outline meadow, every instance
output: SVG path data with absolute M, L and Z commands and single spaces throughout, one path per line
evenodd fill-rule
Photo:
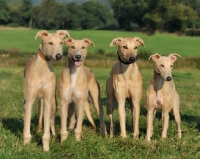
M 99 131 L 92 128 L 86 117 L 84 118 L 83 127 L 83 136 L 80 142 L 75 142 L 74 132 L 70 131 L 68 139 L 61 145 L 60 142 L 60 119 L 59 98 L 58 101 L 58 107 L 56 119 L 56 137 L 51 137 L 50 148 L 50 152 L 43 152 L 42 145 L 42 133 L 37 133 L 37 122 L 38 118 L 37 109 L 37 103 L 36 101 L 33 108 L 31 129 L 32 135 L 32 140 L 30 144 L 25 146 L 23 144 L 23 69 L 23 64 L 16 63 L 14 66 L 12 63 L 6 64 L 11 57 L 1 57 L 0 78 L 0 154 L 0 158 L 13 158 L 17 159 L 26 158 L 32 159 L 39 158 L 45 159 L 70 158 L 93 159 L 102 158 L 115 159 L 122 158 L 126 159 L 133 158 L 142 159 L 146 158 L 177 159 L 187 159 L 200 158 L 200 111 L 199 107 L 200 95 L 200 70 L 187 67 L 182 68 L 174 66 L 173 75 L 177 90 L 179 93 L 181 102 L 180 104 L 182 139 L 177 139 L 176 124 L 172 113 L 170 113 L 170 118 L 167 138 L 163 140 L 160 139 L 162 129 L 161 116 L 161 112 L 158 112 L 154 121 L 154 132 L 151 143 L 145 140 L 146 130 L 146 118 L 147 112 L 145 106 L 145 95 L 148 84 L 153 74 L 153 62 L 150 60 L 148 67 L 140 69 L 143 77 L 143 85 L 144 89 L 143 96 L 141 103 L 140 121 L 139 125 L 140 131 L 139 139 L 134 139 L 132 136 L 131 113 L 128 104 L 126 106 L 127 121 L 126 126 L 127 134 L 127 138 L 123 139 L 119 136 L 120 132 L 120 128 L 117 109 L 115 106 L 114 118 L 116 126 L 115 137 L 111 139 L 109 136 L 102 138 Z M 116 48 L 104 47 L 109 45 L 112 39 L 119 36 L 129 36 L 131 35 L 141 37 L 145 42 L 145 48 L 139 47 L 139 52 L 143 49 L 148 49 L 163 54 L 168 54 L 172 52 L 180 53 L 183 58 L 191 56 L 198 57 L 198 38 L 174 36 L 176 35 L 159 34 L 149 37 L 140 33 L 109 31 L 69 31 L 72 37 L 76 39 L 86 37 L 94 41 L 96 47 L 89 47 L 89 51 L 92 52 L 96 49 L 105 49 L 105 54 L 112 52 L 115 56 L 116 52 Z M 4 30 L 0 30 L 0 50 L 8 50 L 12 48 L 17 48 L 25 54 L 22 58 L 29 59 L 32 57 L 32 53 L 36 53 L 40 40 L 34 40 L 37 30 Z M 110 72 L 110 67 L 90 67 L 94 73 L 97 80 L 100 84 L 101 92 L 101 100 L 104 110 L 105 121 L 107 128 L 109 132 L 109 121 L 106 112 L 106 99 L 105 84 Z M 64 64 L 61 66 L 55 62 L 55 72 L 58 79 Z M 90 106 L 97 127 L 99 127 L 99 121 L 96 113 L 92 105 Z M 89 66 L 95 61 L 85 59 L 86 64 Z M 15 63 L 16 58 L 13 54 L 13 60 L 9 62 Z M 138 60 L 139 67 L 143 64 Z M 66 63 L 63 59 L 62 63 Z
M 109 46 L 112 40 L 117 37 L 139 37 L 143 39 L 146 47 L 140 47 L 139 51 L 145 51 L 143 50 L 149 51 L 153 53 L 158 53 L 162 55 L 170 54 L 171 53 L 175 53 L 179 54 L 183 57 L 188 57 L 199 56 L 200 54 L 198 46 L 199 46 L 199 37 L 177 36 L 173 34 L 157 33 L 152 36 L 148 36 L 140 32 L 136 32 L 114 31 L 90 30 L 79 30 L 81 31 L 73 30 L 68 30 L 71 37 L 75 39 L 79 39 L 88 38 L 94 42 L 95 47 L 89 47 L 88 50 L 89 53 L 95 53 L 99 52 L 107 54 L 111 53 L 115 55 L 116 51 L 116 48 L 110 48 Z M 19 52 L 28 53 L 33 53 L 37 52 L 39 44 L 41 40 L 40 38 L 34 39 L 36 34 L 39 30 L 30 29 L 22 30 L 0 30 L 0 41 L 1 47 L 0 45 L 0 50 L 18 49 Z M 50 30 L 49 32 L 55 32 Z

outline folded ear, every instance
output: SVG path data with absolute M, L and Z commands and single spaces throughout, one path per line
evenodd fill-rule
M 85 38 L 81 40 L 85 41 L 83 42 L 86 43 L 87 46 L 91 45 L 95 47 L 94 43 L 89 39 Z
M 168 56 L 174 63 L 177 59 L 177 57 L 181 57 L 179 54 L 173 53 Z
M 74 39 L 72 38 L 66 38 L 64 41 L 64 43 L 68 46 L 70 46 Z
M 134 37 L 135 41 L 136 39 L 137 46 L 141 45 L 144 46 L 144 42 L 141 38 L 137 37 Z
M 162 56 L 157 53 L 154 54 L 149 57 L 149 61 L 152 57 L 153 62 L 154 61 L 158 60 L 158 59 Z
M 110 47 L 112 47 L 116 45 L 120 45 L 118 44 L 122 41 L 122 37 L 116 37 L 118 38 L 114 38 L 110 44 Z
M 57 30 L 56 33 L 57 34 L 63 39 L 65 36 L 70 37 L 70 34 L 65 30 Z
M 40 36 L 42 40 L 48 36 L 49 32 L 45 30 L 40 30 L 42 31 L 38 31 L 35 37 L 35 39 Z

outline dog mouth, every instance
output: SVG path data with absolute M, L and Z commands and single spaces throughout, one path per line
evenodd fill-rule
M 82 62 L 82 60 L 74 60 L 73 58 L 74 64 L 76 67 L 77 67 L 81 66 Z

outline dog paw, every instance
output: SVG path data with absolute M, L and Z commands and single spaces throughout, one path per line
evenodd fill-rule
M 29 144 L 31 140 L 31 135 L 27 135 L 29 136 L 24 136 L 24 142 L 23 140 L 24 145 Z
M 66 140 L 68 136 L 68 131 L 67 133 L 61 134 L 61 143 L 62 143 Z
M 43 144 L 43 150 L 45 151 L 49 151 L 49 139 L 48 138 L 44 138 L 44 136 L 42 140 Z

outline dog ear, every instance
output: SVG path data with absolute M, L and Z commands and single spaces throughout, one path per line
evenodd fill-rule
M 65 36 L 70 37 L 70 34 L 65 30 L 57 30 L 56 33 L 57 34 L 63 39 Z
M 64 43 L 68 46 L 71 44 L 74 39 L 72 38 L 66 38 L 64 41 Z
M 116 37 L 118 38 L 114 38 L 110 44 L 110 47 L 112 47 L 116 45 L 120 45 L 118 44 L 122 41 L 122 37 Z
M 174 63 L 176 61 L 177 57 L 181 57 L 179 54 L 173 53 L 168 56 Z
M 152 57 L 153 62 L 154 61 L 158 60 L 158 59 L 162 56 L 157 53 L 154 54 L 149 57 L 149 61 Z
M 141 45 L 144 46 L 144 42 L 141 38 L 137 37 L 134 37 L 135 41 L 136 39 L 137 46 Z
M 38 31 L 35 37 L 35 39 L 40 36 L 41 38 L 42 39 L 43 39 L 48 36 L 49 32 L 45 30 L 40 30 L 42 31 Z
M 87 45 L 87 46 L 91 45 L 95 47 L 94 43 L 89 39 L 85 38 L 83 39 L 82 39 Z

